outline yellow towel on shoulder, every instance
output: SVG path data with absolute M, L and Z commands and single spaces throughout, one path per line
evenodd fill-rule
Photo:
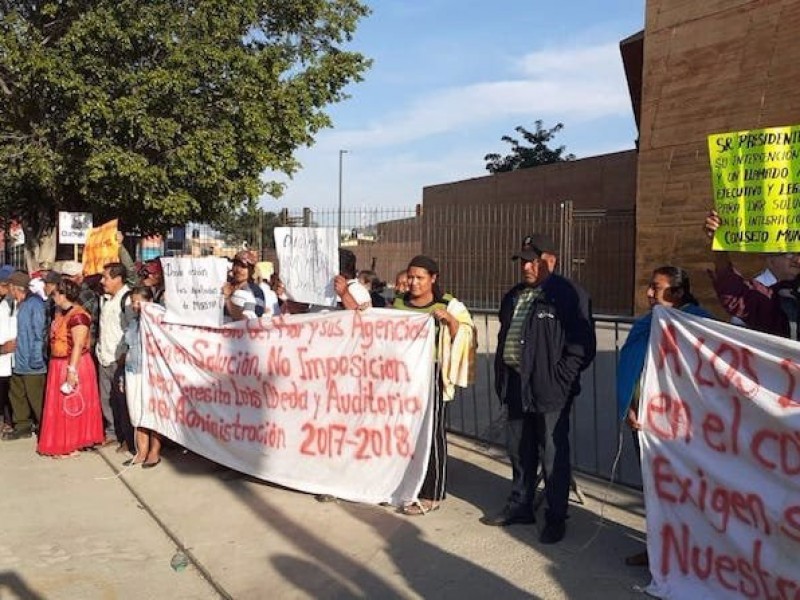
M 440 328 L 438 343 L 438 356 L 441 372 L 444 400 L 449 401 L 455 398 L 455 386 L 464 388 L 474 383 L 475 379 L 475 358 L 477 343 L 477 338 L 473 321 L 465 305 L 454 298 L 448 304 L 447 311 L 459 320 L 459 327 L 455 337 L 451 339 L 448 328 L 444 327 Z

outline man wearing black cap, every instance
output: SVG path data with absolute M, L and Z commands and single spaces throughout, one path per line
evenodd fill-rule
M 576 284 L 554 272 L 557 260 L 555 245 L 544 235 L 532 235 L 524 238 L 521 250 L 512 258 L 519 261 L 522 281 L 504 295 L 499 313 L 500 329 L 495 360 L 495 385 L 497 394 L 508 409 L 507 447 L 512 466 L 512 490 L 506 505 L 498 515 L 483 518 L 485 524 L 498 526 L 535 522 L 533 504 L 540 462 L 545 472 L 545 493 L 548 506 L 540 541 L 547 544 L 557 543 L 564 537 L 571 475 L 569 448 L 569 416 L 573 400 L 579 392 L 580 374 L 594 359 L 596 344 L 589 295 Z

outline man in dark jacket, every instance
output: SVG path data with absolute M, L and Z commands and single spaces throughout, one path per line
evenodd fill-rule
M 564 537 L 571 475 L 569 448 L 569 417 L 573 400 L 580 390 L 580 374 L 594 359 L 596 343 L 589 296 L 584 290 L 569 280 L 554 273 L 557 258 L 554 244 L 546 236 L 534 235 L 525 237 L 520 252 L 512 257 L 520 263 L 522 281 L 504 295 L 499 313 L 500 329 L 495 360 L 495 384 L 499 399 L 508 406 L 507 447 L 512 466 L 512 490 L 506 505 L 498 515 L 484 518 L 484 524 L 501 526 L 535 522 L 533 505 L 539 466 L 544 468 L 547 505 L 546 522 L 539 539 L 542 543 L 555 544 Z

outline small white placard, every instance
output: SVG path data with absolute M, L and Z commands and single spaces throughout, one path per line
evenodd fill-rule
M 287 296 L 294 301 L 332 307 L 336 305 L 337 297 L 333 287 L 333 278 L 339 273 L 338 245 L 335 228 L 311 228 L 277 227 L 274 231 L 280 278 L 286 289 Z
M 81 244 L 85 244 L 89 233 L 93 226 L 92 214 L 84 212 L 58 212 L 58 239 L 60 244 L 70 244 L 74 245 Z
M 227 277 L 229 263 L 225 258 L 215 257 L 163 257 L 159 259 L 162 265 L 165 289 L 164 298 L 166 311 L 163 319 L 165 323 L 210 327 L 220 327 L 223 323 L 223 314 L 224 306 L 222 289 Z

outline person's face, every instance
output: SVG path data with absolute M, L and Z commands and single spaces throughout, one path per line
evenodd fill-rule
M 404 294 L 408 291 L 408 281 L 407 274 L 406 272 L 397 275 L 394 286 L 395 292 L 397 295 Z
M 661 274 L 654 274 L 647 289 L 647 298 L 651 308 L 656 305 L 668 307 L 674 307 L 680 301 L 680 297 L 671 290 L 669 278 L 665 275 Z
M 143 303 L 150 302 L 140 294 L 133 293 L 135 294 L 131 294 L 131 308 L 135 314 L 139 315 L 141 312 L 141 307 Z
M 162 283 L 163 278 L 161 272 L 154 272 L 149 270 L 145 272 L 145 276 L 142 281 L 144 285 L 152 287 L 159 287 Z
M 6 282 L 2 282 L 4 283 L 0 283 L 0 297 L 4 297 L 9 294 L 9 284 Z
M 792 281 L 800 275 L 800 253 L 782 253 L 778 254 L 768 255 L 766 262 L 769 269 L 774 274 L 778 281 Z
M 44 285 L 45 295 L 50 296 L 54 295 L 55 291 L 57 287 L 56 284 L 52 283 L 45 283 Z
M 249 267 L 243 262 L 238 260 L 234 260 L 232 265 L 231 272 L 233 283 L 238 284 L 244 283 L 249 280 Z
M 555 264 L 555 256 L 547 253 L 542 253 L 540 257 L 529 260 L 520 259 L 520 265 L 523 282 L 530 286 L 536 286 L 540 284 L 553 272 Z
M 112 277 L 110 274 L 108 269 L 104 269 L 101 281 L 101 285 L 103 289 L 104 293 L 113 295 L 122 288 L 122 277 Z
M 52 286 L 54 287 L 52 294 L 53 301 L 57 307 L 62 308 L 68 308 L 71 304 L 67 298 L 64 294 L 59 292 L 56 286 Z
M 426 269 L 419 267 L 410 267 L 407 272 L 408 290 L 412 298 L 419 298 L 428 296 L 433 294 L 433 285 L 438 277 L 429 273 Z
M 26 296 L 27 292 L 26 288 L 19 287 L 12 285 L 9 288 L 11 296 L 17 301 L 20 302 L 24 300 Z

